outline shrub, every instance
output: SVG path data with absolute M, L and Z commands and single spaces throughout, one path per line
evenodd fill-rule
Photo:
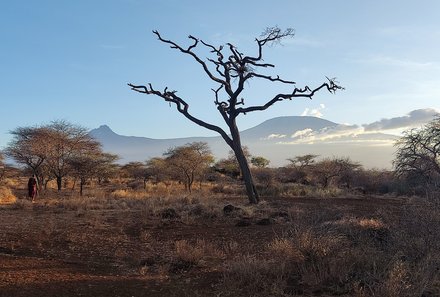
M 209 261 L 220 259 L 223 259 L 225 256 L 224 252 L 219 249 L 212 244 L 204 240 L 198 239 L 195 243 L 191 243 L 186 240 L 179 240 L 175 242 L 175 259 L 173 264 L 174 268 L 188 269 L 194 266 L 203 266 L 203 264 Z

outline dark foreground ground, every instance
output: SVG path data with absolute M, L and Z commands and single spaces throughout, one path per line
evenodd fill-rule
M 170 210 L 172 204 L 157 206 L 153 209 L 143 204 L 101 207 L 88 205 L 85 201 L 66 204 L 43 201 L 34 204 L 23 203 L 18 206 L 5 206 L 0 209 L 0 296 L 195 296 L 257 296 L 258 292 L 249 294 L 229 282 L 235 282 L 234 277 L 225 273 L 244 258 L 264 259 L 282 249 L 273 245 L 274 240 L 290 236 L 297 225 L 306 220 L 323 226 L 329 222 L 346 222 L 361 218 L 369 224 L 381 224 L 388 221 L 380 216 L 392 217 L 395 222 L 401 220 L 408 203 L 407 199 L 376 197 L 356 197 L 349 198 L 268 198 L 260 206 L 246 206 L 244 198 L 219 199 L 213 204 L 199 204 L 193 201 Z M 334 289 L 322 290 L 317 287 L 334 288 L 330 285 L 320 285 L 304 276 L 294 289 L 289 291 L 284 287 L 281 293 L 275 288 L 270 289 L 274 296 L 364 296 L 361 289 L 355 294 L 352 289 Z M 386 239 L 387 233 L 375 231 L 373 235 L 379 243 Z M 229 203 L 241 207 L 225 214 L 222 207 Z M 424 289 L 423 296 L 435 296 L 435 285 Z M 245 286 L 247 281 L 241 276 L 236 279 Z M 366 226 L 375 230 L 383 227 Z

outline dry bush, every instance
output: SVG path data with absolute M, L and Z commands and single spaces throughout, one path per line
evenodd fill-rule
M 271 191 L 275 196 L 290 197 L 315 197 L 322 198 L 335 197 L 339 197 L 345 193 L 342 189 L 335 187 L 322 188 L 310 185 L 306 185 L 297 183 L 275 184 L 267 190 Z
M 12 204 L 16 202 L 17 200 L 17 199 L 10 189 L 4 186 L 1 186 L 0 189 L 0 205 L 3 204 Z
M 174 269 L 178 268 L 186 269 L 190 268 L 194 266 L 205 266 L 209 262 L 214 262 L 219 260 L 224 259 L 225 255 L 223 251 L 211 243 L 204 241 L 206 240 L 199 239 L 195 242 L 191 243 L 186 240 L 179 240 L 175 242 L 175 257 L 173 265 Z
M 17 188 L 23 185 L 19 178 L 4 178 L 6 179 L 2 180 L 2 185 L 9 188 Z
M 266 259 L 260 259 L 256 257 L 248 255 L 232 261 L 229 261 L 226 266 L 223 278 L 221 296 L 286 296 L 284 290 L 291 278 L 296 278 L 293 276 L 288 276 L 284 261 L 278 262 Z
M 228 182 L 230 183 L 223 182 L 220 182 L 213 186 L 212 185 L 211 191 L 216 194 L 221 194 L 237 196 L 238 195 L 244 195 L 245 193 L 243 186 L 237 183 Z
M 119 189 L 112 191 L 110 194 L 110 196 L 117 198 L 146 198 L 150 196 L 147 192 L 143 191 L 138 191 L 131 189 Z
M 386 228 L 385 224 L 382 221 L 382 220 L 375 218 L 364 218 L 357 221 L 358 225 L 361 227 L 369 229 L 377 229 L 375 230 Z
M 267 248 L 271 255 L 280 260 L 286 260 L 290 262 L 299 263 L 305 260 L 305 258 L 303 254 L 298 248 L 291 240 L 284 238 L 276 238 L 268 244 Z
M 297 213 L 295 221 L 289 231 L 271 241 L 266 248 L 266 253 L 256 256 L 245 257 L 239 260 L 229 261 L 226 266 L 223 281 L 225 289 L 220 292 L 226 296 L 232 296 L 232 292 L 239 296 L 287 296 L 300 295 L 313 296 L 317 295 L 366 296 L 394 297 L 399 296 L 440 296 L 440 240 L 440 210 L 426 203 L 418 202 L 407 206 L 405 211 L 397 214 L 390 211 L 379 211 L 370 217 L 344 216 L 336 211 L 321 210 L 319 215 L 315 215 Z
M 230 240 L 222 243 L 222 251 L 230 258 L 241 256 L 240 251 L 240 246 L 238 242 L 234 240 Z

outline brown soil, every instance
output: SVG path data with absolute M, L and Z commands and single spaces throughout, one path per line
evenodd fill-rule
M 0 296 L 169 296 L 215 296 L 214 292 L 222 285 L 222 260 L 216 259 L 206 261 L 193 266 L 177 261 L 175 254 L 175 241 L 182 240 L 193 242 L 198 239 L 202 239 L 220 248 L 229 242 L 236 242 L 241 251 L 251 254 L 261 253 L 270 241 L 290 228 L 293 222 L 280 218 L 267 225 L 257 225 L 258 217 L 223 216 L 211 219 L 200 217 L 190 221 L 179 219 L 165 219 L 150 215 L 142 210 L 99 210 L 79 211 L 62 209 L 47 206 L 40 202 L 20 209 L 6 207 L 0 208 Z M 403 201 L 395 198 L 364 198 L 327 198 L 323 199 L 303 198 L 268 199 L 267 204 L 275 213 L 281 211 L 318 213 L 324 211 L 340 210 L 345 214 L 359 216 L 373 213 L 379 209 L 398 210 Z M 247 220 L 250 224 L 236 225 L 241 220 Z

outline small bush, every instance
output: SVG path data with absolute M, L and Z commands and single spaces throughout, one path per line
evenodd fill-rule
M 203 266 L 206 262 L 219 259 L 223 259 L 225 255 L 224 252 L 219 249 L 212 244 L 203 240 L 198 240 L 194 243 L 190 243 L 186 240 L 180 240 L 175 242 L 175 257 L 174 266 L 180 267 L 180 266 L 189 268 L 195 266 Z
M 301 251 L 297 247 L 291 240 L 284 238 L 275 238 L 272 242 L 268 244 L 268 249 L 271 255 L 278 259 L 283 260 L 295 262 L 301 262 L 305 260 L 305 258 Z
M 284 262 L 275 262 L 271 260 L 261 259 L 251 256 L 244 256 L 244 257 L 229 262 L 225 270 L 223 284 L 224 296 L 287 296 L 284 293 L 289 277 L 287 276 Z

